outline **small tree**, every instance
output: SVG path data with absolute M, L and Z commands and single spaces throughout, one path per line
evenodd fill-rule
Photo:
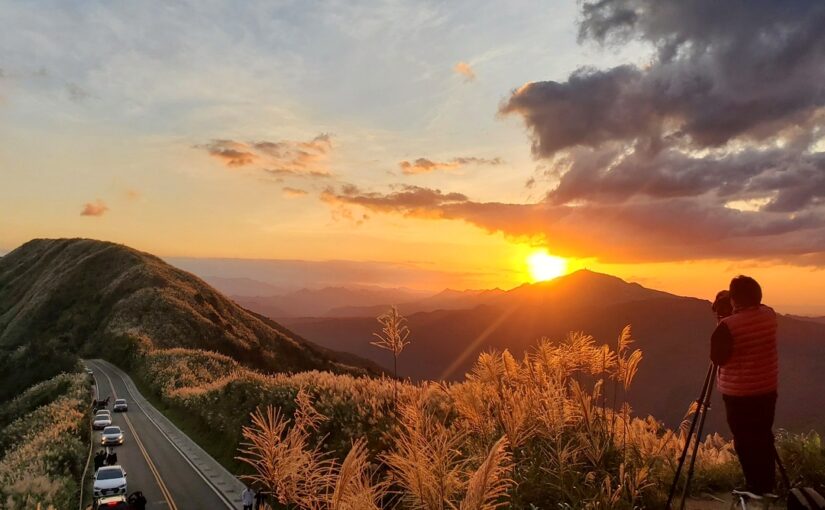
M 371 342 L 371 344 L 383 349 L 390 350 L 393 354 L 393 371 L 395 380 L 394 393 L 394 401 L 397 401 L 397 386 L 398 382 L 397 363 L 398 358 L 404 347 L 410 343 L 407 339 L 410 333 L 409 329 L 406 325 L 406 318 L 400 315 L 396 307 L 392 306 L 389 311 L 381 315 L 377 319 L 382 326 L 381 333 L 372 333 L 378 340 Z

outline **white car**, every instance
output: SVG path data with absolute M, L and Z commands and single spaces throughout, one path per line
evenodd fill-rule
M 93 494 L 95 498 L 100 498 L 106 496 L 125 494 L 127 493 L 126 471 L 119 465 L 105 466 L 98 469 L 95 475 L 93 489 Z
M 121 431 L 120 427 L 116 426 L 108 426 L 103 429 L 101 436 L 101 445 L 106 446 L 120 445 L 123 444 L 124 438 L 123 432 Z
M 93 422 L 93 428 L 96 430 L 103 429 L 108 426 L 112 425 L 112 422 L 110 414 L 100 412 L 95 415 Z
M 125 412 L 128 410 L 128 406 L 126 400 L 124 399 L 116 399 L 113 406 L 113 410 L 116 412 Z

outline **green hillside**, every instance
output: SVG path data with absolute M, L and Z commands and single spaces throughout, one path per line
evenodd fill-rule
M 369 363 L 319 347 L 293 335 L 287 330 L 243 309 L 195 276 L 171 266 L 154 256 L 118 244 L 86 239 L 31 240 L 0 259 L 0 401 L 13 397 L 32 384 L 73 368 L 79 355 L 109 358 L 127 365 L 135 349 L 186 347 L 218 352 L 229 356 L 248 367 L 270 372 L 288 372 L 314 369 L 361 373 L 372 368 Z

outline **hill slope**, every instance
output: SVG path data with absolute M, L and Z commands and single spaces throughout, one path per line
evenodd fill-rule
M 0 259 L 0 400 L 39 380 L 71 367 L 78 353 L 87 352 L 110 357 L 128 357 L 127 350 L 139 346 L 145 348 L 187 347 L 216 351 L 230 356 L 248 366 L 268 371 L 293 371 L 313 369 L 356 370 L 339 363 L 337 353 L 317 346 L 276 327 L 235 304 L 198 278 L 167 264 L 156 257 L 121 245 L 86 239 L 32 240 Z
M 678 424 L 691 400 L 696 398 L 708 365 L 708 343 L 715 321 L 708 301 L 677 296 L 650 289 L 606 275 L 582 271 L 545 284 L 521 286 L 475 308 L 460 310 L 444 310 L 413 314 L 408 317 L 412 343 L 405 349 L 399 361 L 399 374 L 416 379 L 461 378 L 481 350 L 508 348 L 517 357 L 542 336 L 558 340 L 574 330 L 592 334 L 598 342 L 614 344 L 623 326 L 631 323 L 636 346 L 645 354 L 629 399 L 640 414 L 652 414 L 672 426 Z M 818 382 L 825 371 L 825 325 L 780 317 L 781 393 L 778 410 L 777 426 L 825 429 L 825 397 Z M 306 338 L 332 348 L 348 351 L 386 365 L 390 361 L 386 353 L 370 345 L 372 332 L 378 330 L 374 317 L 352 318 L 304 319 L 285 320 L 286 325 Z M 710 416 L 712 430 L 726 430 L 720 404 Z

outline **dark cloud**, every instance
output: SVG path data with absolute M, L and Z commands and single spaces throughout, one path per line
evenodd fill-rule
M 580 38 L 605 42 L 638 39 L 652 44 L 658 51 L 651 65 L 643 69 L 629 64 L 606 70 L 579 69 L 564 82 L 532 82 L 515 91 L 501 107 L 502 113 L 519 113 L 533 132 L 535 153 L 544 158 L 568 147 L 583 146 L 597 147 L 607 142 L 628 142 L 641 138 L 670 141 L 697 148 L 721 146 L 733 140 L 766 140 L 792 128 L 809 129 L 818 121 L 825 99 L 825 4 L 817 0 L 780 2 L 754 1 L 715 2 L 708 0 L 685 2 L 677 0 L 604 0 L 584 4 Z
M 544 176 L 555 183 L 540 203 L 527 205 L 473 203 L 440 206 L 442 216 L 464 219 L 489 230 L 524 236 L 539 235 L 564 247 L 570 255 L 594 256 L 607 260 L 672 260 L 709 257 L 783 257 L 795 260 L 820 260 L 825 244 L 825 60 L 825 1 L 765 1 L 600 0 L 583 2 L 579 40 L 611 46 L 637 40 L 652 46 L 654 53 L 648 66 L 624 65 L 606 69 L 581 68 L 564 80 L 526 83 L 499 106 L 503 115 L 521 115 L 530 131 L 533 154 L 548 165 L 527 183 L 534 187 Z
M 400 162 L 399 166 L 403 173 L 409 175 L 427 173 L 435 171 L 450 170 L 455 170 L 467 165 L 499 165 L 504 162 L 499 158 L 461 157 L 457 157 L 446 161 L 436 161 L 425 158 L 419 158 L 413 161 L 409 161 L 405 160 Z
M 99 199 L 95 201 L 84 204 L 84 205 L 80 213 L 81 216 L 91 216 L 98 217 L 104 215 L 109 209 L 105 202 Z
M 801 210 L 820 201 L 825 195 L 825 153 L 796 153 L 782 149 L 755 149 L 751 148 L 731 154 L 699 156 L 690 156 L 678 150 L 668 149 L 651 154 L 639 150 L 624 154 L 617 154 L 613 151 L 574 151 L 568 161 L 568 167 L 557 187 L 548 193 L 548 200 L 556 204 L 562 204 L 580 200 L 597 200 L 603 202 L 622 202 L 641 196 L 652 198 L 698 197 L 710 194 L 719 203 L 735 199 L 769 198 L 767 210 L 790 212 Z
M 332 139 L 330 134 L 321 134 L 310 140 L 306 141 L 262 141 L 246 142 L 219 139 L 194 147 L 207 150 L 210 155 L 220 160 L 228 167 L 257 166 L 271 175 L 309 177 L 328 177 L 332 175 L 326 164 L 332 148 Z
M 809 214 L 793 215 L 744 211 L 683 198 L 666 201 L 647 200 L 624 203 L 590 203 L 579 205 L 558 205 L 545 201 L 533 204 L 514 204 L 472 201 L 463 194 L 412 186 L 405 186 L 387 193 L 367 192 L 351 185 L 336 189 L 329 188 L 321 195 L 324 202 L 337 207 L 360 207 L 374 212 L 399 214 L 413 217 L 462 220 L 489 231 L 520 238 L 541 238 L 559 256 L 596 257 L 605 262 L 640 262 L 732 257 L 737 258 L 775 258 L 798 259 L 825 249 L 825 229 L 818 218 Z

